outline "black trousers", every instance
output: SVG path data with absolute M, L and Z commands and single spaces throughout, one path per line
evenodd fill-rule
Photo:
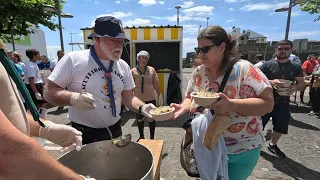
M 140 138 L 140 139 L 144 139 L 144 121 L 142 121 L 140 120 L 144 118 L 144 116 L 140 114 L 136 114 L 137 125 L 138 127 Z M 156 121 L 151 121 L 153 122 L 149 122 L 150 138 L 150 139 L 154 139 L 156 123 Z M 152 101 L 147 101 L 145 102 L 146 104 L 151 103 L 155 105 L 156 105 L 156 101 L 154 100 Z
M 313 112 L 318 113 L 319 113 L 320 109 L 320 88 L 311 88 L 313 89 L 312 91 L 312 95 L 311 99 Z
M 73 122 L 72 123 L 72 127 L 73 127 L 81 132 L 82 132 L 82 136 L 83 140 L 82 142 L 83 144 L 87 144 L 100 141 L 109 140 L 111 139 L 110 135 L 107 130 L 106 128 L 93 128 L 89 127 Z M 121 121 L 120 119 L 117 123 L 111 126 L 109 126 L 109 128 L 112 133 L 113 138 L 116 138 L 122 135 L 121 125 Z

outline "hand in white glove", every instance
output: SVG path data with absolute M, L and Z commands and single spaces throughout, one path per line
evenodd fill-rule
M 43 99 L 40 93 L 38 92 L 34 94 L 36 95 L 35 96 L 37 100 L 43 100 Z
M 79 176 L 81 177 L 85 180 L 97 180 L 94 178 L 86 177 L 82 175 Z
M 74 128 L 66 125 L 56 124 L 50 121 L 44 121 L 45 127 L 40 127 L 39 132 L 39 137 L 44 138 L 50 141 L 63 147 L 61 150 L 63 152 L 71 151 L 72 150 L 77 149 L 78 151 L 81 150 L 82 144 L 82 133 Z
M 91 110 L 94 109 L 93 103 L 95 100 L 92 94 L 85 92 L 87 93 L 79 93 L 73 92 L 75 93 L 72 93 L 70 100 L 71 105 L 75 106 L 81 109 L 87 110 Z
M 163 106 L 163 97 L 161 93 L 158 98 L 159 98 L 159 106 Z
M 143 105 L 142 109 L 141 110 L 142 115 L 143 115 L 148 118 L 152 119 L 152 117 L 150 113 L 150 110 L 155 109 L 153 108 L 157 108 L 151 103 Z

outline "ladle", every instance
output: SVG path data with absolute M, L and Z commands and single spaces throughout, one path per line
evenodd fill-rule
M 98 110 L 96 104 L 94 104 L 92 105 L 96 108 L 94 108 L 99 116 L 100 116 L 101 121 L 104 123 L 107 130 L 110 136 L 112 144 L 114 144 L 116 146 L 122 148 L 120 147 L 124 147 L 126 146 L 131 142 L 131 138 L 132 138 L 131 134 L 127 134 L 123 136 L 121 136 L 117 138 L 113 138 L 112 132 L 111 131 L 108 127 L 103 120 L 103 119 Z

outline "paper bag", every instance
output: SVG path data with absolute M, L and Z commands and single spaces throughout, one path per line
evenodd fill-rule
M 217 114 L 213 120 L 210 123 L 205 133 L 203 140 L 203 145 L 209 149 L 210 150 L 217 144 L 218 140 L 219 137 L 222 133 L 228 126 L 231 120 L 230 114 L 228 113 L 224 113 L 226 114 Z

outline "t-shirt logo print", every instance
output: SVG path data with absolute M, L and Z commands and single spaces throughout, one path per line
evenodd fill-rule
M 109 108 L 107 108 L 106 104 L 104 107 L 106 109 L 112 108 L 111 107 L 110 97 L 110 93 L 108 89 L 108 79 L 106 77 L 102 77 L 104 80 L 105 78 L 105 82 L 102 86 L 102 88 L 101 93 L 105 95 L 105 97 L 103 99 L 104 102 L 109 103 Z M 112 93 L 115 94 L 115 91 Z M 114 86 L 112 86 L 113 88 L 114 90 Z M 115 99 L 116 99 L 116 98 L 114 95 Z M 107 97 L 109 98 L 106 98 Z

